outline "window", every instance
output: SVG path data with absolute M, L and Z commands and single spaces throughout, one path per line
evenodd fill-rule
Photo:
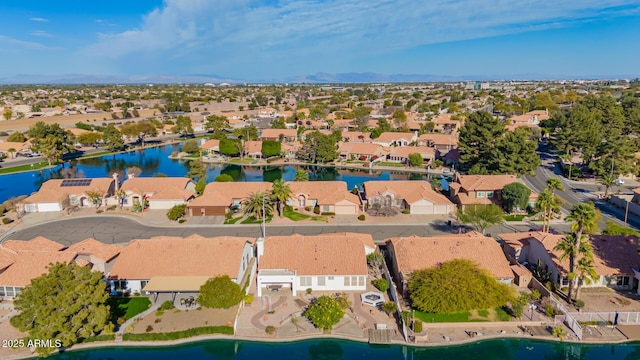
M 359 276 L 359 281 L 358 286 L 365 286 L 365 278 L 366 277 L 362 276 L 360 278 Z
M 494 196 L 494 192 L 492 191 L 490 191 L 486 193 L 488 199 L 489 198 L 493 198 Z
M 21 287 L 15 287 L 15 294 L 16 296 L 21 293 L 22 289 Z
M 628 286 L 629 284 L 629 277 L 627 276 L 618 276 L 617 279 L 616 285 L 619 286 Z
M 141 282 L 141 290 L 144 289 L 145 286 L 147 285 L 149 281 L 144 280 L 142 281 Z
M 12 287 L 8 287 L 4 288 L 6 289 L 6 296 L 8 296 L 13 297 L 14 295 L 14 288 Z
M 6 294 L 5 292 L 5 288 L 2 286 L 0 286 L 0 297 L 3 296 L 7 295 Z
M 476 197 L 479 198 L 485 198 L 485 192 L 477 192 L 476 195 L 477 193 Z
M 330 206 L 328 205 L 323 205 L 322 208 L 322 212 L 330 212 Z
M 323 286 L 327 285 L 325 283 L 325 278 L 324 276 L 320 276 L 318 277 L 317 278 L 317 285 L 319 286 Z
M 351 279 L 351 286 L 357 286 L 358 282 L 358 277 L 356 276 L 352 276 Z
M 333 276 L 329 276 L 328 279 L 329 280 L 331 281 L 335 279 L 334 278 Z
M 346 276 L 344 278 L 344 286 L 349 286 L 351 285 L 350 281 L 350 277 Z
M 301 277 L 299 278 L 300 286 L 312 286 L 312 278 L 310 277 Z

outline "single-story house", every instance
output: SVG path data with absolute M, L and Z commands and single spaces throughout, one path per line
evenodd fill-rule
M 137 204 L 142 204 L 147 201 L 149 209 L 156 210 L 156 209 L 165 210 L 169 209 L 176 205 L 185 204 L 196 196 L 195 186 L 195 182 L 189 178 L 169 177 L 157 177 L 145 178 L 133 177 L 124 181 L 120 189 L 125 192 L 126 196 L 123 201 L 125 206 L 131 207 Z
M 408 294 L 407 286 L 412 273 L 418 270 L 432 268 L 449 261 L 456 259 L 464 259 L 473 261 L 502 283 L 509 284 L 513 282 L 514 276 L 509 264 L 497 241 L 478 232 L 472 232 L 461 234 L 443 235 L 431 237 L 420 237 L 416 236 L 391 238 L 386 240 L 388 254 L 391 262 L 390 271 L 400 290 L 406 295 Z
M 411 181 L 370 181 L 364 182 L 363 187 L 366 200 L 369 207 L 375 206 L 376 203 L 382 206 L 389 206 L 401 211 L 408 208 L 411 214 L 447 214 L 455 211 L 455 205 L 443 195 L 434 191 L 428 181 L 418 180 Z
M 252 193 L 259 192 L 266 192 L 270 191 L 272 187 L 272 183 L 268 182 L 245 182 L 240 185 L 233 182 L 210 182 L 205 188 L 203 194 L 190 202 L 187 206 L 188 212 L 190 216 L 224 216 L 231 206 L 242 207 L 242 202 L 248 198 Z
M 445 133 L 449 134 L 458 132 L 462 126 L 463 126 L 464 122 L 460 120 L 454 120 L 451 118 L 453 114 L 443 113 L 438 115 L 438 116 L 431 120 L 434 124 L 434 131 L 436 132 Z
M 384 147 L 382 145 L 370 143 L 348 142 L 341 142 L 339 145 L 338 151 L 340 159 L 345 160 L 373 160 L 382 157 L 386 157 L 388 150 Z
M 255 141 L 251 140 L 249 141 L 244 141 L 243 146 L 244 153 L 245 157 L 249 157 L 255 159 L 259 159 L 263 157 L 262 152 L 262 141 L 260 140 Z
M 372 143 L 381 145 L 386 147 L 393 146 L 409 146 L 409 144 L 413 143 L 418 141 L 418 137 L 417 132 L 410 133 L 396 132 L 382 132 L 378 138 L 371 140 Z
M 206 141 L 205 141 L 199 145 L 199 147 L 203 153 L 212 154 L 219 153 L 220 149 L 219 148 L 220 140 L 216 139 L 210 139 Z
M 0 245 L 0 298 L 12 298 L 19 294 L 24 287 L 30 284 L 31 280 L 47 273 L 49 266 L 56 263 L 68 264 L 74 261 L 80 266 L 91 266 L 93 270 L 103 271 L 109 269 L 119 252 L 120 247 L 116 245 L 108 245 L 100 243 L 92 239 L 88 239 L 68 248 L 61 244 L 40 236 L 28 241 L 18 240 L 9 240 Z
M 21 202 L 25 212 L 56 212 L 73 206 L 82 207 L 87 207 L 94 206 L 87 192 L 97 192 L 101 194 L 100 204 L 106 203 L 106 199 L 114 195 L 115 187 L 115 180 L 112 178 L 77 178 L 75 179 L 51 179 L 42 184 L 41 188 L 35 193 L 25 199 Z
M 289 236 L 268 236 L 264 239 L 260 238 L 256 241 L 258 264 L 257 287 L 257 296 L 262 296 L 264 288 L 277 289 L 283 288 L 290 289 L 294 297 L 299 290 L 330 291 L 334 292 L 351 291 L 365 291 L 368 281 L 368 269 L 366 256 L 376 250 L 371 235 L 355 233 L 330 233 L 327 234 L 307 236 L 297 234 Z
M 268 140 L 275 141 L 290 142 L 297 141 L 297 129 L 264 129 L 260 131 L 259 140 Z
M 116 290 L 126 293 L 150 293 L 156 296 L 160 293 L 171 293 L 174 297 L 178 292 L 197 293 L 202 285 L 209 279 L 221 275 L 227 275 L 235 282 L 240 284 L 251 269 L 254 256 L 253 246 L 255 239 L 246 237 L 231 237 L 227 236 L 206 238 L 195 234 L 185 238 L 179 237 L 164 236 L 134 240 L 123 247 L 117 260 L 110 273 L 109 278 Z
M 423 146 L 432 147 L 436 149 L 443 155 L 449 152 L 449 151 L 458 147 L 458 134 L 431 133 L 427 133 L 419 136 L 418 141 L 418 145 Z
M 598 278 L 590 284 L 584 283 L 583 287 L 608 287 L 620 290 L 637 290 L 640 277 L 638 270 L 640 259 L 638 243 L 638 238 L 631 235 L 621 236 L 589 235 L 588 239 L 591 243 L 594 251 L 593 259 L 596 272 Z M 550 280 L 561 287 L 569 285 L 567 277 L 569 266 L 569 259 L 560 260 L 562 252 L 555 249 L 556 245 L 563 239 L 565 235 L 537 232 L 514 233 L 500 234 L 498 236 L 503 242 L 503 249 L 506 255 L 521 264 L 526 264 L 533 269 L 540 259 L 541 264 L 550 275 Z
M 470 204 L 501 204 L 501 193 L 504 186 L 513 183 L 518 182 L 518 178 L 514 175 L 463 175 L 457 174 L 454 180 L 450 185 L 450 198 L 461 208 Z M 529 200 L 530 204 L 534 203 L 538 195 L 532 192 Z
M 303 209 L 306 207 L 312 208 L 318 205 L 322 213 L 333 213 L 337 215 L 355 215 L 359 213 L 360 203 L 358 196 L 350 192 L 347 188 L 346 182 L 340 181 L 305 181 L 301 182 L 289 182 L 287 183 L 291 190 L 291 196 L 287 203 L 287 205 Z
M 405 164 L 409 164 L 409 154 L 417 153 L 421 155 L 423 162 L 430 162 L 436 159 L 436 149 L 428 147 L 420 146 L 411 146 L 393 147 L 393 146 L 389 148 L 389 153 L 386 160 L 390 162 L 396 162 Z

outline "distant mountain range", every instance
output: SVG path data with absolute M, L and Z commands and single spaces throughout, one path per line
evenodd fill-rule
M 458 76 L 419 74 L 382 74 L 369 72 L 359 73 L 320 73 L 310 75 L 296 76 L 279 79 L 252 81 L 222 77 L 218 75 L 196 74 L 180 76 L 102 76 L 78 74 L 69 74 L 56 76 L 48 75 L 17 75 L 0 79 L 0 84 L 203 84 L 210 83 L 214 84 L 227 83 L 237 84 L 246 83 L 308 83 L 312 84 L 365 83 L 396 83 L 419 82 L 448 82 L 471 81 L 546 80 L 613 79 L 631 79 L 640 77 L 640 75 L 600 76 L 589 76 L 585 77 L 571 76 L 560 77 L 541 74 L 523 74 L 506 76 L 486 75 L 464 75 Z

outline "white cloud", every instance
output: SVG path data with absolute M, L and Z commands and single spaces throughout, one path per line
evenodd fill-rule
M 383 54 L 423 45 L 463 40 L 568 26 L 603 16 L 613 17 L 638 12 L 640 4 L 637 0 L 584 0 L 578 1 L 544 0 L 434 0 L 427 2 L 411 0 L 287 0 L 262 2 L 254 0 L 165 0 L 162 7 L 154 10 L 144 17 L 137 28 L 114 34 L 101 34 L 96 42 L 87 52 L 102 58 L 123 59 L 133 54 L 170 54 L 174 57 L 192 58 L 205 57 L 209 63 L 221 63 L 225 57 L 231 62 L 246 61 L 246 57 L 258 57 L 268 61 L 292 61 L 331 56 L 350 56 L 356 52 L 361 58 L 368 55 Z
M 29 18 L 29 20 L 37 22 L 48 22 L 49 20 L 45 18 L 37 17 L 33 17 Z
M 97 23 L 101 23 L 105 21 L 101 19 L 100 19 L 96 19 L 95 22 Z
M 54 35 L 45 31 L 41 30 L 37 30 L 30 33 L 30 34 L 34 36 L 51 38 L 55 36 Z
M 20 40 L 6 36 L 0 34 L 0 48 L 3 44 L 18 48 L 34 50 L 43 50 L 50 48 L 40 43 Z

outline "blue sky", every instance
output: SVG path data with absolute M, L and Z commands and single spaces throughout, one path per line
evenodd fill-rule
M 251 81 L 280 79 L 322 72 L 330 73 L 361 72 L 509 77 L 536 74 L 554 77 L 625 76 L 640 76 L 638 36 L 640 32 L 640 1 L 612 0 L 433 0 L 427 2 L 411 0 L 116 0 L 103 1 L 83 0 L 21 0 L 0 2 L 0 77 L 13 77 L 20 74 L 58 75 L 79 74 L 107 76 L 178 76 L 200 74 Z

